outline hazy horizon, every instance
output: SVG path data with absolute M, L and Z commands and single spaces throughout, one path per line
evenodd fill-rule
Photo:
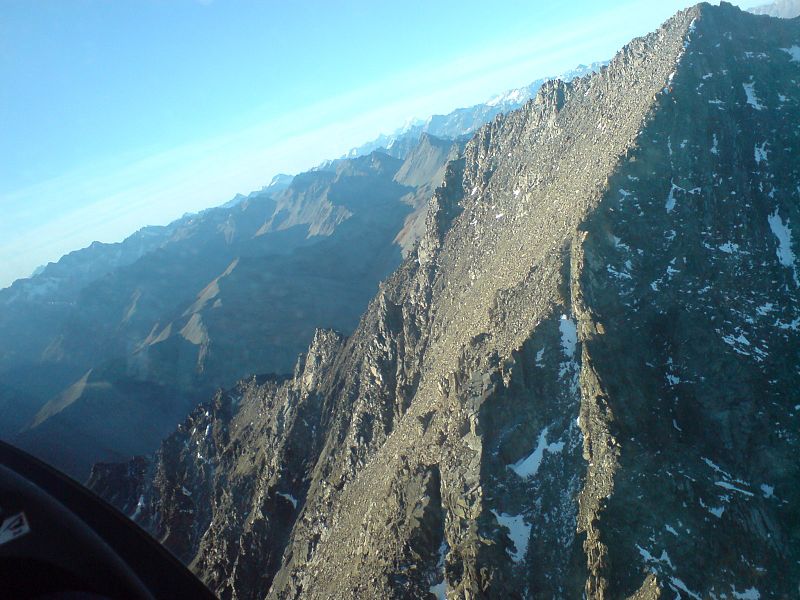
M 394 3 L 378 6 L 355 0 L 337 6 L 315 1 L 310 9 L 323 15 L 308 20 L 309 7 L 254 3 L 239 11 L 220 2 L 182 0 L 174 3 L 104 2 L 88 0 L 76 4 L 9 2 L 2 6 L 0 65 L 5 85 L 0 120 L 3 130 L 0 199 L 6 216 L 0 228 L 0 288 L 31 274 L 34 269 L 95 241 L 118 242 L 145 225 L 165 225 L 184 214 L 224 203 L 236 195 L 262 188 L 277 172 L 298 173 L 401 126 L 404 122 L 483 102 L 498 93 L 596 61 L 609 59 L 630 39 L 650 32 L 688 3 L 677 0 L 663 2 L 617 1 L 598 3 L 580 0 L 564 6 L 508 0 L 503 6 L 449 1 L 432 6 L 422 3 Z M 438 25 L 446 15 L 451 24 L 446 31 Z

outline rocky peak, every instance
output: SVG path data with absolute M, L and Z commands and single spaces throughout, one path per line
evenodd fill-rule
M 798 69 L 792 50 L 800 38 L 799 23 L 758 17 L 729 6 L 702 5 L 680 12 L 656 32 L 627 44 L 607 67 L 591 77 L 546 85 L 522 109 L 493 119 L 467 145 L 463 157 L 449 162 L 429 205 L 422 238 L 397 271 L 383 282 L 352 336 L 332 339 L 329 354 L 313 348 L 313 393 L 300 395 L 309 359 L 290 381 L 252 383 L 230 419 L 230 438 L 212 460 L 214 474 L 192 484 L 215 499 L 174 544 L 222 598 L 531 598 L 792 597 L 798 586 L 797 475 L 798 304 L 792 228 L 798 216 L 798 129 Z M 164 450 L 156 458 L 175 483 L 199 467 L 191 454 Z M 156 476 L 143 482 L 157 508 L 172 498 Z M 171 520 L 149 528 L 160 536 Z
M 341 350 L 344 339 L 342 335 L 331 330 L 317 329 L 307 352 L 299 358 L 294 371 L 294 379 L 302 384 L 303 392 L 308 393 L 312 391 L 319 385 L 321 375 L 320 368 L 331 363 L 337 352 Z

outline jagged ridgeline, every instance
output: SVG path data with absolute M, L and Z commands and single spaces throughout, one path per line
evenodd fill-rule
M 198 409 L 147 461 L 95 467 L 92 484 L 172 549 L 223 598 L 691 598 L 748 599 L 797 597 L 800 580 L 798 277 L 793 238 L 800 215 L 799 110 L 800 22 L 750 15 L 724 3 L 719 8 L 704 4 L 679 13 L 653 34 L 630 42 L 600 74 L 546 85 L 532 102 L 480 129 L 459 160 L 451 161 L 430 203 L 424 236 L 399 269 L 383 284 L 351 337 L 320 331 L 288 380 L 248 380 Z

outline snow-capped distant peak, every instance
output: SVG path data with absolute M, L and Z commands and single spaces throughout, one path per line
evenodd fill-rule
M 520 104 L 530 99 L 530 93 L 524 88 L 517 88 L 519 89 L 510 90 L 493 98 L 485 103 L 489 106 L 495 106 L 509 104 Z
M 507 112 L 519 108 L 532 98 L 546 81 L 553 79 L 568 81 L 597 71 L 608 62 L 594 62 L 589 66 L 581 65 L 556 77 L 540 78 L 526 86 L 511 89 L 493 97 L 486 102 L 469 107 L 456 109 L 447 115 L 433 115 L 425 119 L 408 118 L 402 127 L 388 135 L 382 134 L 372 141 L 350 150 L 344 157 L 349 158 L 364 155 L 381 148 L 402 154 L 402 149 L 396 150 L 397 142 L 406 136 L 427 132 L 440 137 L 451 139 L 473 133 L 477 128 L 495 116 L 497 112 Z
M 599 70 L 602 67 L 608 64 L 607 61 L 599 61 L 587 66 L 582 64 L 573 69 L 554 77 L 548 77 L 537 80 L 525 87 L 509 90 L 488 100 L 485 104 L 491 107 L 501 106 L 506 107 L 516 107 L 523 104 L 532 98 L 544 82 L 551 79 L 557 79 L 568 82 L 578 77 L 581 77 Z
M 407 132 L 416 127 L 421 126 L 425 124 L 425 120 L 423 119 L 412 117 L 408 117 L 400 129 L 395 134 L 402 134 Z

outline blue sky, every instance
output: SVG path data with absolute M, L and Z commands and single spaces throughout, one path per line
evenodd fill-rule
M 608 59 L 631 38 L 649 32 L 689 1 L 669 0 L 543 2 L 535 0 L 386 0 L 233 1 L 227 0 L 5 0 L 0 3 L 0 82 L 0 286 L 93 241 L 117 242 L 143 225 L 168 223 L 182 214 L 223 203 L 238 193 L 261 188 L 277 172 L 296 173 L 403 124 L 408 118 L 422 118 L 486 100 L 494 94 L 591 61 Z

